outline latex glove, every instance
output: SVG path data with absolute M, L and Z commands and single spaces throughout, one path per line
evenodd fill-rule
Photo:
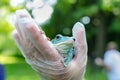
M 87 47 L 85 31 L 84 25 L 80 24 L 82 23 L 77 22 L 74 26 L 72 30 L 73 34 L 73 36 L 75 39 L 75 55 L 73 59 L 66 68 L 61 61 L 62 57 L 55 48 L 54 46 L 49 40 L 46 36 L 42 29 L 38 27 L 34 21 L 30 16 L 28 12 L 25 10 L 18 10 L 17 12 L 16 10 L 15 16 L 16 20 L 14 20 L 16 28 L 17 29 L 13 31 L 13 36 L 16 43 L 22 52 L 22 53 L 26 60 L 28 64 L 30 64 L 33 68 L 33 69 L 37 71 L 38 73 L 42 78 L 42 80 L 82 80 L 85 72 L 87 60 Z

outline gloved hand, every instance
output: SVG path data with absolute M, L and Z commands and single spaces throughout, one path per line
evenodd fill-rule
M 46 36 L 43 30 L 37 26 L 37 25 L 26 10 L 17 10 L 15 14 L 15 18 L 14 22 L 16 27 L 16 30 L 13 31 L 13 36 L 15 41 L 17 45 L 20 49 L 28 64 L 32 66 L 35 71 L 41 76 L 43 80 L 82 80 L 85 72 L 87 60 L 87 48 L 86 37 L 84 25 L 78 22 L 75 24 L 72 30 L 73 34 L 74 39 L 75 37 L 75 55 L 71 62 L 69 63 L 67 67 L 65 67 L 61 61 L 62 57 L 59 53 L 54 46 Z

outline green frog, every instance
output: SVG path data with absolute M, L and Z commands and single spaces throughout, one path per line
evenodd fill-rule
M 72 59 L 73 59 L 74 55 L 74 43 L 75 39 L 73 37 L 63 36 L 61 34 L 57 34 L 59 35 L 55 35 L 57 36 L 52 40 L 51 41 L 56 48 L 59 53 L 60 53 L 63 58 L 62 63 L 63 61 L 64 66 L 67 66 Z

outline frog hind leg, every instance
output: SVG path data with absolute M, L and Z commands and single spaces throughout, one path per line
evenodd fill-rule
M 65 67 L 66 67 L 73 58 L 74 54 L 74 49 L 72 47 L 68 53 L 68 56 L 65 58 L 64 59 L 63 63 Z

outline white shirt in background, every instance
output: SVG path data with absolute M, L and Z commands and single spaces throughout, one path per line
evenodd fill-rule
M 110 66 L 111 70 L 107 72 L 107 73 L 109 80 L 120 80 L 120 55 L 119 51 L 112 49 L 114 50 L 109 50 L 105 52 L 104 59 L 104 63 L 109 66 Z

